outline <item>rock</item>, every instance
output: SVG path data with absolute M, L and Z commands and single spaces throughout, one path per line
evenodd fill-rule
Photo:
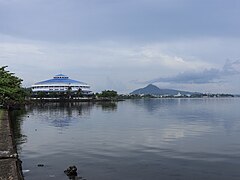
M 44 164 L 39 164 L 36 166 L 40 167 L 44 167 Z
M 8 157 L 13 158 L 18 158 L 18 154 L 16 153 L 12 154 Z
M 0 151 L 0 156 L 5 156 L 11 153 L 9 152 L 11 151 Z
M 66 171 L 65 169 L 64 172 L 69 178 L 70 179 L 72 179 L 76 177 L 77 175 L 77 167 L 75 166 L 69 166 Z

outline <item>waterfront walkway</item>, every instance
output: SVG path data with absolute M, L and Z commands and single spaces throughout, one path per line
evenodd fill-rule
M 13 139 L 13 134 L 11 130 L 9 116 L 8 117 L 8 112 L 0 109 L 0 180 L 21 180 L 23 179 L 21 174 L 20 165 L 21 164 L 19 160 L 17 155 L 16 148 L 14 148 Z

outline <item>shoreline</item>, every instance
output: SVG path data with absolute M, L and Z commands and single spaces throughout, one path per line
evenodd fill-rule
M 126 100 L 124 99 L 59 99 L 55 98 L 57 99 L 49 98 L 45 98 L 43 99 L 31 99 L 27 100 L 27 103 L 25 104 L 41 103 L 56 102 L 61 102 L 59 103 L 64 102 L 62 103 L 69 102 L 117 102 Z
M 22 172 L 21 161 L 18 157 L 17 149 L 14 140 L 12 125 L 12 123 L 7 110 L 4 110 L 0 109 L 0 170 L 1 168 L 0 175 L 0 180 L 12 180 L 10 179 L 23 180 L 23 176 Z

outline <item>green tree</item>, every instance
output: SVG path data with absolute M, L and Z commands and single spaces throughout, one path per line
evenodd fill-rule
M 35 94 L 37 94 L 37 98 L 38 96 L 41 100 L 42 99 L 47 97 L 47 93 L 43 91 L 40 91 Z
M 116 91 L 112 90 L 104 90 L 106 91 L 102 91 L 102 93 L 98 95 L 99 97 L 106 98 L 116 98 L 118 95 Z
M 0 67 L 0 105 L 9 109 L 10 108 L 18 104 L 20 104 L 24 101 L 25 97 L 25 92 L 23 88 L 21 88 L 21 84 L 22 80 L 14 75 L 14 73 L 10 73 L 10 72 L 5 70 L 5 68 L 8 66 L 2 66 L 4 67 Z

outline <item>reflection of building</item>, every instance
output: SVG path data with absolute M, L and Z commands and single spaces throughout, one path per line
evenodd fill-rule
M 41 122 L 47 122 L 51 126 L 62 128 L 67 127 L 71 125 L 73 125 L 79 122 L 79 118 L 88 117 L 92 116 L 91 115 L 92 110 L 94 106 L 94 103 L 88 102 L 68 102 L 60 103 L 58 102 L 54 103 L 50 102 L 52 103 L 40 103 L 32 104 L 28 106 L 25 107 L 28 109 L 26 109 L 28 113 L 34 115 L 32 118 L 36 117 L 38 120 L 39 114 L 47 114 L 47 116 L 41 117 Z
M 35 92 L 64 92 L 69 90 L 74 91 L 80 91 L 84 94 L 91 94 L 90 86 L 88 84 L 78 81 L 70 79 L 69 78 L 69 77 L 62 74 L 60 74 L 55 76 L 51 79 L 39 82 L 32 85 L 32 91 Z

